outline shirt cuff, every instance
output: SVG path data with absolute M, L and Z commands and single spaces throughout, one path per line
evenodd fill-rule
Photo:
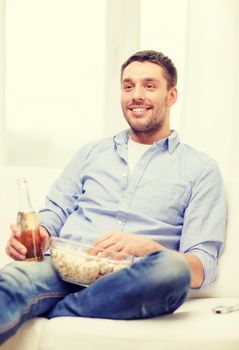
M 196 248 L 188 251 L 186 252 L 195 255 L 199 258 L 203 266 L 204 274 L 204 280 L 202 284 L 199 288 L 194 289 L 199 290 L 207 287 L 214 283 L 216 279 L 217 275 L 217 259 L 210 255 L 206 252 Z

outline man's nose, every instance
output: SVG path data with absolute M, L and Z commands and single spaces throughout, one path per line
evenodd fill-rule
M 145 96 L 144 95 L 144 90 L 142 86 L 138 86 L 136 85 L 133 90 L 132 93 L 132 99 L 135 100 L 144 100 Z

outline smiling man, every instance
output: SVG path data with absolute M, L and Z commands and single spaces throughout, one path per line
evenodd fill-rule
M 99 279 L 87 288 L 74 285 L 61 280 L 52 267 L 50 259 L 47 255 L 42 263 L 26 263 L 26 249 L 19 241 L 20 233 L 15 225 L 10 226 L 12 231 L 6 248 L 7 254 L 17 261 L 10 264 L 1 270 L 0 291 L 0 308 L 7 311 L 0 314 L 0 341 L 2 342 L 14 333 L 25 320 L 43 314 L 49 318 L 65 316 L 99 317 L 117 319 L 135 319 L 153 317 L 174 312 L 184 301 L 190 288 L 204 288 L 209 286 L 215 281 L 217 273 L 217 262 L 223 248 L 225 227 L 225 202 L 222 178 L 216 162 L 205 154 L 194 149 L 180 142 L 177 132 L 170 129 L 170 110 L 177 99 L 177 72 L 171 60 L 160 52 L 152 51 L 142 51 L 132 55 L 121 67 L 121 102 L 123 114 L 129 125 L 129 129 L 121 132 L 113 137 L 86 145 L 76 155 L 53 186 L 47 198 L 46 207 L 40 211 L 42 246 L 47 250 L 51 236 L 90 243 L 93 247 L 130 254 L 135 257 L 133 266 Z
M 173 81 L 174 82 L 168 81 L 163 69 L 160 65 L 146 61 L 142 62 L 138 61 L 134 61 L 122 69 L 122 94 L 121 103 L 123 112 L 126 119 L 131 128 L 132 133 L 130 138 L 135 141 L 146 144 L 151 144 L 170 135 L 169 119 L 170 107 L 176 102 L 177 96 L 176 86 L 174 85 L 176 77 L 176 75 Z

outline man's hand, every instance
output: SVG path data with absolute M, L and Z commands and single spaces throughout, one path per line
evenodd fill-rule
M 10 227 L 11 231 L 11 235 L 7 243 L 6 250 L 7 255 L 11 257 L 12 259 L 17 260 L 25 260 L 26 258 L 27 249 L 25 247 L 19 240 L 19 238 L 21 234 L 21 232 L 16 224 L 12 224 Z M 43 252 L 47 250 L 49 246 L 50 241 L 50 237 L 47 230 L 44 227 L 40 226 L 40 234 L 41 238 L 42 250 Z
M 115 251 L 120 252 L 124 254 L 129 254 L 138 257 L 147 255 L 152 253 L 161 251 L 167 249 L 167 248 L 145 236 L 129 233 L 116 232 L 112 232 L 104 235 L 93 243 L 92 249 L 89 250 L 89 253 L 96 255 L 100 252 L 100 249 L 106 249 L 106 253 L 101 255 L 107 255 L 107 251 Z M 186 253 L 177 253 L 184 257 L 187 263 L 191 273 L 191 288 L 199 288 L 203 282 L 204 278 L 203 266 L 199 258 L 192 254 Z
M 98 253 L 96 248 L 105 249 L 109 251 L 115 251 L 120 252 L 124 254 L 128 254 L 139 257 L 143 256 L 159 251 L 167 249 L 158 243 L 150 239 L 145 236 L 138 235 L 130 233 L 114 232 L 103 235 L 101 238 L 100 238 L 95 241 L 93 245 L 94 249 L 92 249 L 92 253 L 94 254 Z

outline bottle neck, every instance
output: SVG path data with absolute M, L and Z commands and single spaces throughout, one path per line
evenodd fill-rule
M 18 190 L 19 208 L 19 212 L 33 212 L 34 210 L 34 209 L 31 202 L 30 195 L 28 187 L 28 184 L 26 179 L 18 179 L 17 182 L 18 186 Z

